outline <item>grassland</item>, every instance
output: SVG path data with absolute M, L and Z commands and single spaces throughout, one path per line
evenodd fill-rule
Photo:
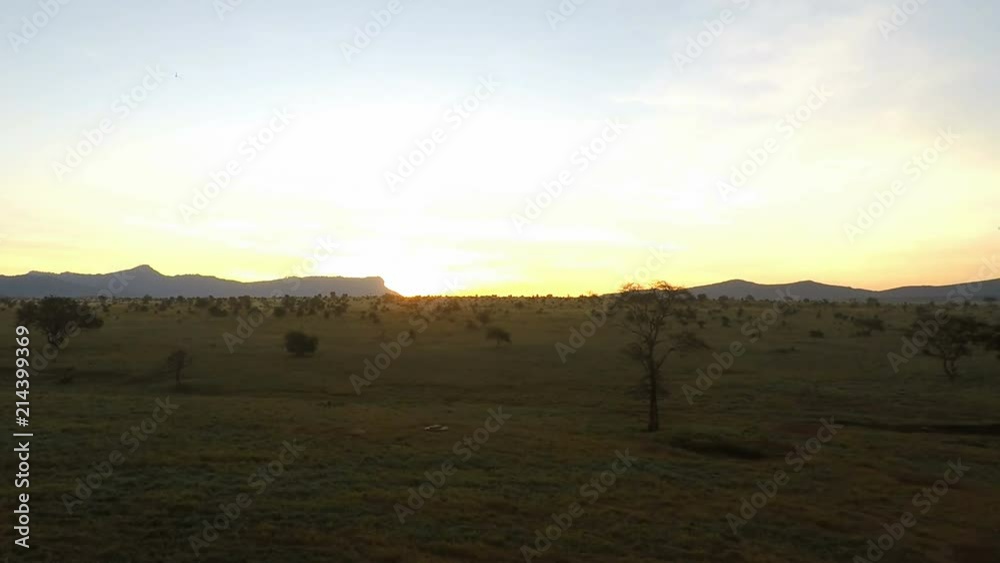
M 457 309 L 433 320 L 359 396 L 351 382 L 380 351 L 380 344 L 412 328 L 416 303 L 357 298 L 345 314 L 269 317 L 231 354 L 222 335 L 236 332 L 236 316 L 213 316 L 185 304 L 157 312 L 134 310 L 135 302 L 117 301 L 105 315 L 105 327 L 75 336 L 49 366 L 31 376 L 31 549 L 13 551 L 10 524 L 0 534 L 12 561 L 102 562 L 522 562 L 521 545 L 535 546 L 536 533 L 576 501 L 584 511 L 536 561 L 605 563 L 680 562 L 849 562 L 907 510 L 918 520 L 881 561 L 916 563 L 994 563 L 1000 559 L 1000 437 L 990 425 L 1000 422 L 998 359 L 984 352 L 962 362 L 962 378 L 949 383 L 933 359 L 915 358 L 894 374 L 886 355 L 900 350 L 901 331 L 915 319 L 914 307 L 805 304 L 783 313 L 755 343 L 741 329 L 772 306 L 766 303 L 701 303 L 699 332 L 712 349 L 671 358 L 665 369 L 671 394 L 662 404 L 662 432 L 644 433 L 646 404 L 628 394 L 640 371 L 618 352 L 628 337 L 610 321 L 563 362 L 554 348 L 585 322 L 594 303 L 585 299 L 456 299 Z M 735 534 L 726 519 L 779 469 L 789 473 L 788 483 Z M 735 341 L 748 350 L 690 405 L 682 389 Z M 449 459 L 457 469 L 423 506 L 401 524 L 395 508 Z M 950 461 L 960 460 L 972 469 L 923 515 L 913 507 L 913 496 L 943 477 Z M 253 501 L 195 556 L 189 539 L 243 493 Z M 124 458 L 86 500 L 66 509 L 67 495 L 116 449 Z M 786 456 L 819 432 L 824 418 L 845 426 L 795 473 Z M 468 460 L 456 455 L 453 444 L 478 430 L 497 407 L 510 416 Z M 130 453 L 119 437 L 152 415 L 157 401 L 168 399 L 178 407 Z M 596 499 L 580 490 L 626 451 L 638 460 Z M 279 458 L 287 440 L 306 448 L 261 490 L 250 478 L 257 469 Z M 297 359 L 282 351 L 282 336 L 294 328 L 319 336 L 319 353 Z M 474 304 L 513 335 L 513 344 L 497 346 L 470 324 Z M 161 366 L 169 351 L 184 346 L 195 357 L 179 388 Z M 863 338 L 845 317 L 880 315 L 888 329 Z M 3 455 L 5 519 L 13 509 L 14 456 Z M 13 362 L 14 312 L 8 307 L 0 317 L 10 336 L 0 352 Z M 974 314 L 1000 323 L 999 310 L 979 305 Z M 13 416 L 13 367 L 5 376 Z M 446 432 L 423 431 L 431 423 L 449 426 Z M 366 315 L 374 306 L 381 320 L 377 325 Z

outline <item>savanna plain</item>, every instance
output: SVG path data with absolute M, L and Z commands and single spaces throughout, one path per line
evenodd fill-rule
M 106 562 L 503 562 L 850 562 L 894 529 L 903 533 L 874 552 L 886 563 L 994 563 L 1000 560 L 1000 389 L 996 353 L 977 350 L 959 362 L 957 378 L 946 377 L 937 359 L 903 352 L 919 304 L 698 300 L 688 326 L 708 346 L 670 355 L 663 367 L 659 432 L 647 432 L 648 401 L 635 393 L 643 368 L 621 351 L 632 337 L 598 297 L 413 297 L 371 297 L 268 300 L 120 299 L 96 307 L 104 325 L 72 336 L 54 358 L 35 365 L 30 376 L 31 420 L 31 450 L 31 546 L 11 561 Z M 1 352 L 13 365 L 17 301 L 0 305 L 0 323 L 9 333 Z M 966 307 L 929 304 L 999 324 L 1000 308 L 982 303 Z M 301 331 L 317 339 L 312 353 L 290 354 L 284 346 L 288 331 Z M 18 490 L 5 478 L 2 496 L 9 519 Z M 167 356 L 180 348 L 186 354 L 179 373 L 167 367 Z M 45 337 L 32 330 L 32 354 L 40 355 Z M 14 368 L 3 375 L 13 404 Z M 6 476 L 17 472 L 10 454 L 3 456 Z M 0 534 L 8 545 L 14 540 L 12 526 L 4 525 Z

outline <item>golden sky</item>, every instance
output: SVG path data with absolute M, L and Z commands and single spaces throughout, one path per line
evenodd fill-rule
M 510 2 L 501 14 L 481 1 L 446 7 L 403 3 L 384 25 L 372 18 L 387 2 L 345 7 L 305 1 L 294 10 L 246 2 L 228 14 L 181 4 L 125 12 L 104 1 L 65 9 L 28 41 L 9 40 L 0 108 L 7 132 L 0 144 L 0 275 L 44 271 L 107 272 L 147 264 L 166 274 L 198 273 L 243 280 L 309 275 L 380 276 L 401 293 L 572 294 L 608 291 L 639 275 L 691 286 L 739 278 L 765 283 L 812 280 L 875 289 L 914 284 L 960 283 L 977 277 L 982 260 L 996 256 L 1000 235 L 997 148 L 997 40 L 979 2 L 928 3 L 902 20 L 891 2 L 785 3 L 746 0 L 668 3 L 644 1 L 588 3 L 566 17 L 551 17 L 559 3 Z M 12 34 L 36 6 L 27 3 L 9 19 Z M 310 262 L 319 240 L 336 246 L 329 258 Z

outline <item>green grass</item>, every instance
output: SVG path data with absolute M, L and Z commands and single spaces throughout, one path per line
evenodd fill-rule
M 899 351 L 901 332 L 915 317 L 914 308 L 801 305 L 751 345 L 740 328 L 766 306 L 760 303 L 727 306 L 709 301 L 699 313 L 710 350 L 672 358 L 665 371 L 672 394 L 661 405 L 662 432 L 644 433 L 646 404 L 628 394 L 640 372 L 618 352 L 627 336 L 609 322 L 563 365 L 554 347 L 582 323 L 593 304 L 582 299 L 482 299 L 479 307 L 493 306 L 492 324 L 510 330 L 514 344 L 497 346 L 466 326 L 474 299 L 461 299 L 463 309 L 435 321 L 358 397 L 349 379 L 380 351 L 379 344 L 412 327 L 410 304 L 389 304 L 379 327 L 359 316 L 373 300 L 355 299 L 346 315 L 270 318 L 230 355 L 221 335 L 235 331 L 236 319 L 183 309 L 158 313 L 131 311 L 116 302 L 102 329 L 75 336 L 49 367 L 31 377 L 31 552 L 17 548 L 11 561 L 134 562 L 158 561 L 377 562 L 523 562 L 519 548 L 575 501 L 585 512 L 536 562 L 848 562 L 911 506 L 912 495 L 942 477 L 949 461 L 959 459 L 972 468 L 882 561 L 995 563 L 1000 552 L 1000 436 L 986 432 L 915 431 L 909 426 L 982 425 L 1000 423 L 997 358 L 983 353 L 962 361 L 963 378 L 950 384 L 932 359 L 916 358 L 894 375 L 885 354 Z M 817 434 L 821 418 L 851 421 L 735 536 L 725 518 L 777 470 L 789 470 L 785 454 Z M 60 500 L 99 462 L 123 447 L 118 437 L 152 413 L 156 399 L 168 397 L 180 407 L 70 515 Z M 243 492 L 254 502 L 196 559 L 187 539 Z M 682 388 L 736 339 L 748 350 L 691 406 Z M 422 508 L 400 525 L 393 508 L 448 459 L 458 469 Z M 257 496 L 247 480 L 255 469 L 277 458 L 285 440 L 305 445 L 305 452 Z M 640 461 L 591 505 L 579 490 L 627 450 Z M 453 453 L 454 443 L 477 430 L 497 406 L 512 416 L 469 460 Z M 318 354 L 296 359 L 282 350 L 283 333 L 298 329 L 319 336 Z M 182 345 L 195 357 L 179 389 L 161 367 L 168 353 Z M 835 313 L 882 317 L 888 331 L 858 338 L 849 322 L 834 319 Z M 3 455 L 5 512 L 13 511 L 14 453 Z M 976 308 L 978 316 L 1000 323 L 997 309 Z M 0 312 L 13 343 L 13 310 Z M 10 547 L 14 530 L 6 524 L 0 538 Z M 430 423 L 448 425 L 448 432 L 423 432 Z M 13 345 L 0 351 L 13 362 Z M 14 389 L 13 368 L 4 379 Z M 72 382 L 59 383 L 71 367 Z

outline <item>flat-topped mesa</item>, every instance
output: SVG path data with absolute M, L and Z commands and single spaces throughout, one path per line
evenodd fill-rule
M 396 293 L 386 288 L 383 278 L 377 276 L 360 278 L 342 277 L 294 277 L 254 282 L 243 282 L 215 277 L 191 274 L 170 276 L 162 274 L 149 265 L 141 265 L 134 268 L 105 274 L 50 273 L 33 271 L 19 276 L 0 276 L 0 297 L 25 298 L 38 298 L 48 296 L 73 297 L 94 297 L 110 294 L 116 297 L 142 297 L 148 295 L 155 298 L 179 297 L 237 297 L 241 296 L 266 297 L 286 295 L 306 297 L 333 293 L 352 296 L 378 296 Z

